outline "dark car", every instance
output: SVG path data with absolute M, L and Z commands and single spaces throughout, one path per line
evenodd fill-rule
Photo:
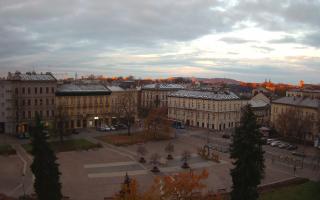
M 71 132 L 71 134 L 79 134 L 80 133 L 79 130 L 75 129 L 72 129 Z
M 30 137 L 29 133 L 27 132 L 23 133 L 22 133 L 16 136 L 20 139 L 29 139 Z
M 112 126 L 116 129 L 127 129 L 127 126 L 124 124 L 117 124 Z
M 228 134 L 224 134 L 223 133 L 222 138 L 229 139 L 231 136 Z
M 293 155 L 300 157 L 305 157 L 305 154 L 302 152 L 293 151 L 292 154 Z
M 289 150 L 294 150 L 298 149 L 298 146 L 296 145 L 289 144 L 286 149 Z

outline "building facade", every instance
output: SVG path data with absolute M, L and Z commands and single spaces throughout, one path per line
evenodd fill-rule
M 202 91 L 181 90 L 174 93 L 168 95 L 168 115 L 169 119 L 182 122 L 188 126 L 192 126 L 212 129 L 221 131 L 222 130 L 234 128 L 240 121 L 240 115 L 242 107 L 247 104 L 247 101 L 241 100 L 238 96 L 231 92 L 224 92 Z
M 292 89 L 294 90 L 289 90 L 286 92 L 286 96 L 291 97 L 303 97 L 316 98 L 320 99 L 320 90 L 306 89 Z
M 12 88 L 13 84 L 5 79 L 1 79 L 0 82 L 0 133 L 14 133 L 15 131 L 15 114 L 15 110 L 13 110 L 13 97 L 12 93 L 13 89 Z
M 167 107 L 168 105 L 168 95 L 179 90 L 184 89 L 184 86 L 177 84 L 163 84 L 155 83 L 157 84 L 152 84 L 144 85 L 141 89 L 141 107 L 144 108 L 163 107 Z
M 138 113 L 139 99 L 139 95 L 140 91 L 136 89 L 131 88 L 123 89 L 122 87 L 118 86 L 107 86 L 107 88 L 111 91 L 110 100 L 110 116 L 111 122 L 112 124 L 116 124 L 118 122 L 118 118 L 125 117 L 118 111 L 120 110 L 122 106 L 129 107 L 129 105 L 121 105 L 119 104 L 123 103 L 123 99 L 126 99 L 128 104 L 132 104 L 130 105 L 134 107 L 133 113 L 134 111 L 135 119 L 137 119 Z
M 269 126 L 270 121 L 271 103 L 270 99 L 265 95 L 263 93 L 259 93 L 255 95 L 249 102 L 256 117 L 257 121 L 257 123 L 261 126 Z
M 36 114 L 38 114 L 46 127 L 53 123 L 55 108 L 55 94 L 57 85 L 57 81 L 55 77 L 50 73 L 42 73 L 28 72 L 25 74 L 18 72 L 14 73 L 9 73 L 6 82 L 7 86 L 6 93 L 6 108 L 8 124 L 10 124 L 10 128 L 8 130 L 9 133 L 14 133 L 21 134 L 28 132 L 30 125 L 35 119 Z
M 320 101 L 319 99 L 304 97 L 299 97 L 292 96 L 288 97 L 285 97 L 272 101 L 271 108 L 271 125 L 277 129 L 279 131 L 278 122 L 279 115 L 280 115 L 291 110 L 296 110 L 301 116 L 302 117 L 310 117 L 312 121 L 312 124 L 310 128 L 310 133 L 306 135 L 308 140 L 312 141 L 320 137 L 319 133 L 319 129 L 318 125 L 319 121 L 320 105 Z
M 110 119 L 109 115 L 110 111 L 110 101 L 109 99 L 111 92 L 110 90 L 101 84 L 83 83 L 70 83 L 61 85 L 57 88 L 56 97 L 56 109 L 57 114 L 61 115 L 60 111 L 61 112 L 65 112 L 65 125 L 66 129 L 86 128 L 95 127 L 110 123 Z

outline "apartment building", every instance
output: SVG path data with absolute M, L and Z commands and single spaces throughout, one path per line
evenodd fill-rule
M 144 85 L 141 89 L 141 107 L 143 108 L 162 107 L 167 107 L 168 105 L 168 95 L 172 93 L 185 88 L 183 85 L 175 84 L 167 84 L 155 83 L 157 84 L 152 84 Z
M 56 79 L 50 72 L 44 73 L 28 72 L 24 74 L 19 72 L 11 73 L 9 72 L 6 80 L 5 81 L 6 115 L 7 122 L 9 125 L 7 132 L 12 133 L 16 133 L 21 134 L 29 131 L 30 124 L 34 121 L 36 114 L 40 114 L 39 115 L 45 126 L 49 126 L 53 121 L 54 117 L 55 105 L 55 95 L 57 83 Z
M 7 79 L 1 79 L 0 82 L 0 133 L 11 133 L 15 132 L 14 119 L 15 119 L 13 114 L 14 114 L 12 102 L 13 102 L 12 97 L 13 99 L 12 92 L 13 91 L 11 82 L 6 80 Z
M 56 108 L 57 112 L 65 112 L 65 127 L 68 129 L 97 127 L 103 124 L 109 124 L 111 119 L 109 115 L 110 111 L 110 97 L 111 91 L 102 84 L 94 83 L 69 83 L 67 84 L 63 84 L 58 86 L 56 94 Z
M 257 93 L 248 103 L 250 104 L 255 115 L 257 120 L 257 123 L 262 126 L 268 126 L 270 122 L 270 116 L 271 102 L 269 98 L 263 93 Z
M 316 98 L 320 99 L 320 90 L 308 89 L 291 89 L 293 90 L 289 90 L 286 92 L 286 96 L 291 97 L 303 97 Z
M 208 128 L 216 130 L 222 130 L 234 128 L 240 121 L 240 115 L 242 107 L 247 104 L 247 100 L 241 100 L 238 96 L 231 92 L 213 91 L 205 91 L 183 90 L 178 91 L 168 95 L 168 115 L 169 119 L 182 122 L 189 126 Z
M 134 112 L 136 116 L 135 118 L 137 119 L 138 111 L 139 99 L 139 95 L 140 91 L 138 89 L 132 88 L 125 89 L 119 86 L 107 86 L 107 88 L 111 91 L 110 100 L 110 113 L 111 123 L 113 124 L 117 123 L 118 118 L 124 116 L 118 116 L 121 115 L 119 112 L 120 107 L 124 107 L 123 106 L 119 104 L 123 102 L 122 100 L 125 99 L 129 102 L 126 103 L 130 103 L 134 108 Z
M 297 110 L 302 117 L 310 116 L 313 122 L 311 126 L 311 132 L 307 135 L 307 139 L 311 141 L 320 138 L 320 135 L 317 123 L 318 123 L 319 118 L 320 106 L 320 100 L 318 99 L 305 97 L 287 96 L 289 97 L 285 97 L 272 101 L 271 108 L 271 125 L 278 129 L 278 121 L 277 121 L 280 114 L 287 112 L 290 110 Z

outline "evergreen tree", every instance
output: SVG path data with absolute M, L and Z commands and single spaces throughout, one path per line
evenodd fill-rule
M 58 167 L 59 165 L 56 163 L 57 159 L 53 151 L 46 140 L 45 135 L 43 132 L 43 123 L 42 125 L 39 115 L 36 116 L 35 125 L 31 128 L 32 140 L 32 148 L 33 162 L 31 166 L 31 169 L 35 177 L 34 185 L 34 189 L 38 200 L 62 200 L 61 188 L 61 184 L 59 180 L 60 174 Z
M 254 113 L 253 113 L 250 105 L 248 105 L 243 108 L 240 126 L 236 128 L 235 133 L 233 136 L 233 142 L 231 145 L 231 158 L 235 160 L 233 163 L 234 167 L 231 171 L 233 186 L 231 194 L 231 200 L 257 200 L 259 195 L 256 187 L 261 183 L 261 180 L 264 176 L 264 152 L 262 146 L 261 133 L 259 132 Z

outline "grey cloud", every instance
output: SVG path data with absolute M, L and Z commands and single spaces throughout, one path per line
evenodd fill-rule
M 269 40 L 268 42 L 271 43 L 296 43 L 297 41 L 297 39 L 293 37 L 287 36 L 285 37 L 284 37 L 280 39 Z
M 232 44 L 240 44 L 244 43 L 255 42 L 254 40 L 246 40 L 241 38 L 233 37 L 224 37 L 219 40 L 221 41 Z
M 265 51 L 269 52 L 274 50 L 274 49 L 269 47 L 263 46 L 252 45 L 251 47 Z

